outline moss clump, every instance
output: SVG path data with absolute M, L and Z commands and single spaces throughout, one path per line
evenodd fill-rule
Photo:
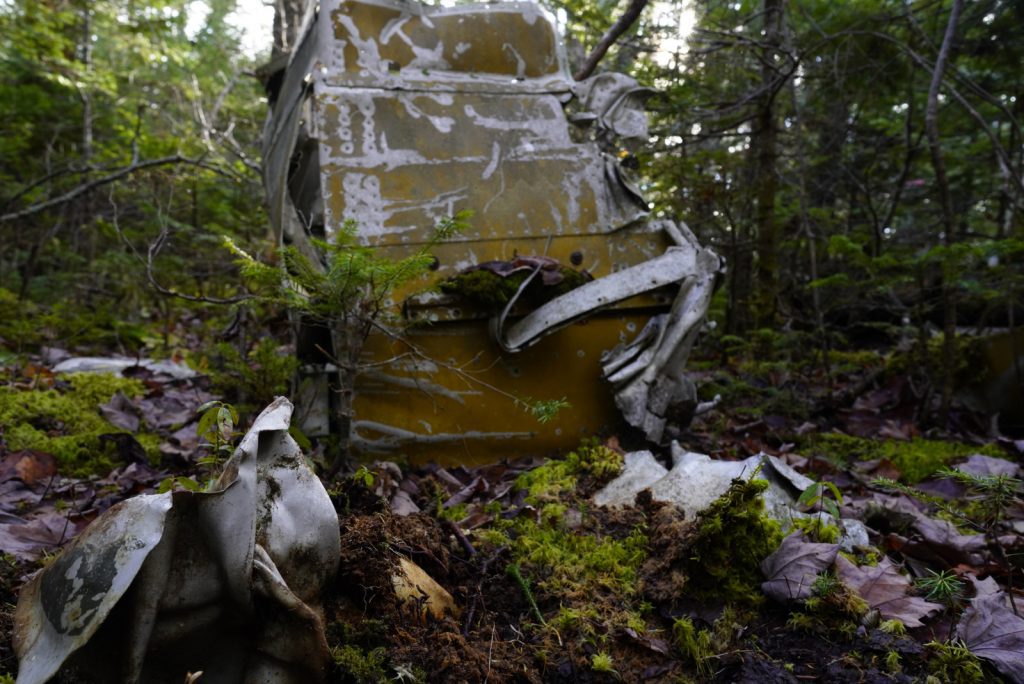
M 705 676 L 710 675 L 709 659 L 715 655 L 712 645 L 712 635 L 710 631 L 702 629 L 697 629 L 689 618 L 679 618 L 674 621 L 672 628 L 673 641 L 683 657 L 697 668 L 700 675 Z
M 140 381 L 107 374 L 76 373 L 60 377 L 54 389 L 38 390 L 23 390 L 8 386 L 0 388 L 0 428 L 10 451 L 37 450 L 52 454 L 56 458 L 61 474 L 78 477 L 107 473 L 115 465 L 110 448 L 100 442 L 99 435 L 121 431 L 101 417 L 97 406 L 108 401 L 118 390 L 129 396 L 141 394 L 145 387 Z M 152 435 L 138 435 L 140 441 L 151 456 L 158 455 L 159 439 Z
M 473 304 L 489 310 L 501 309 L 516 295 L 523 283 L 531 274 L 527 271 L 516 272 L 506 277 L 483 268 L 460 273 L 438 284 L 441 292 L 459 297 Z M 559 267 L 558 272 L 562 279 L 557 284 L 545 286 L 540 277 L 533 278 L 520 297 L 521 303 L 537 306 L 579 287 L 593 279 L 588 274 L 568 267 Z
M 804 518 L 794 518 L 792 522 L 794 528 L 803 531 L 809 539 L 816 542 L 833 544 L 838 542 L 841 536 L 840 531 L 836 525 L 824 522 L 819 516 Z
M 929 682 L 933 678 L 940 682 L 948 682 L 956 684 L 971 684 L 986 681 L 979 659 L 972 653 L 963 642 L 954 640 L 946 642 L 931 642 L 926 644 L 928 655 L 927 662 L 930 675 Z
M 902 472 L 901 481 L 907 484 L 914 484 L 933 474 L 942 467 L 957 459 L 977 453 L 998 457 L 1005 456 L 998 447 L 991 445 L 979 446 L 955 442 L 914 438 L 910 440 L 876 440 L 854 437 L 839 433 L 830 433 L 815 436 L 806 443 L 806 449 L 844 465 L 863 460 L 888 459 Z
M 869 605 L 831 573 L 824 573 L 816 579 L 813 588 L 814 594 L 803 602 L 804 610 L 795 612 L 789 617 L 788 626 L 794 629 L 819 634 L 827 637 L 852 640 L 869 610 Z
M 592 509 L 586 498 L 596 486 L 620 472 L 623 457 L 610 449 L 592 444 L 583 446 L 560 460 L 553 460 L 520 476 L 515 485 L 526 493 L 525 502 L 535 509 L 511 519 L 498 515 L 490 529 L 473 531 L 477 544 L 509 548 L 509 576 L 535 609 L 532 620 L 544 652 L 564 653 L 569 642 L 583 647 L 571 649 L 570 657 L 579 668 L 593 668 L 587 653 L 602 652 L 617 660 L 621 646 L 610 637 L 626 627 L 646 634 L 643 613 L 649 608 L 640 595 L 639 571 L 647 557 L 648 541 L 641 512 L 613 512 L 603 509 Z
M 782 532 L 779 523 L 765 514 L 761 493 L 769 486 L 765 480 L 733 480 L 729 489 L 697 517 L 695 535 L 690 545 L 690 556 L 685 568 L 689 583 L 697 595 L 722 598 L 733 603 L 757 604 L 764 600 L 759 588 L 763 578 L 759 568 L 761 561 L 778 547 L 782 539 Z
M 562 497 L 574 490 L 580 477 L 590 476 L 600 483 L 609 480 L 621 473 L 624 461 L 621 455 L 603 446 L 592 444 L 584 444 L 561 460 L 553 460 L 541 466 L 520 475 L 516 482 L 516 488 L 527 490 L 527 502 L 533 505 L 559 501 Z
M 343 673 L 354 679 L 357 684 L 375 684 L 379 682 L 390 681 L 384 666 L 387 659 L 387 652 L 385 648 L 380 647 L 369 650 L 364 650 L 352 644 L 332 648 L 331 653 L 334 662 Z

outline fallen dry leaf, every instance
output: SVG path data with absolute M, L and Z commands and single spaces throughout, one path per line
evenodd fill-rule
M 957 635 L 977 657 L 990 661 L 1000 673 L 1012 681 L 1024 683 L 1024 618 L 1017 615 L 1010 608 L 1007 594 L 996 586 L 995 581 L 990 578 L 983 582 L 973 581 L 978 593 L 964 612 L 956 629 Z
M 34 450 L 26 450 L 8 454 L 0 463 L 0 483 L 15 478 L 19 479 L 27 485 L 32 485 L 41 480 L 47 479 L 56 474 L 57 470 L 56 460 L 51 454 Z
M 979 454 L 973 454 L 964 462 L 954 467 L 958 470 L 979 477 L 1001 475 L 1006 475 L 1012 477 L 1017 477 L 1021 469 L 1017 464 L 1007 460 Z
M 884 619 L 898 619 L 907 627 L 919 627 L 923 625 L 921 619 L 936 613 L 943 609 L 942 605 L 929 602 L 922 598 L 906 595 L 911 586 L 910 579 L 901 574 L 893 563 L 886 556 L 875 566 L 858 566 L 839 555 L 836 559 L 837 572 L 842 581 L 868 603 L 870 607 L 878 610 Z
M 838 554 L 839 544 L 809 543 L 802 532 L 798 531 L 786 537 L 778 549 L 761 563 L 761 571 L 767 579 L 761 586 L 763 593 L 781 603 L 810 597 L 814 581 L 818 574 L 832 565 Z
M 53 550 L 74 537 L 78 530 L 77 526 L 62 515 L 55 513 L 47 513 L 21 524 L 16 523 L 0 524 L 0 549 L 21 561 L 37 562 L 45 552 Z
M 100 414 L 112 425 L 132 433 L 137 432 L 140 424 L 140 420 L 131 401 L 124 393 L 119 390 L 112 397 L 108 403 L 99 405 Z

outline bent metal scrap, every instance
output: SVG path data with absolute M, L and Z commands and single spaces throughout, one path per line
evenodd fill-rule
M 539 452 L 571 446 L 622 417 L 658 441 L 668 420 L 690 421 L 696 393 L 682 370 L 709 303 L 720 262 L 715 253 L 701 247 L 685 226 L 648 218 L 648 207 L 619 161 L 621 145 L 648 139 L 643 103 L 651 93 L 626 76 L 607 72 L 578 83 L 572 80 L 554 23 L 536 4 L 515 2 L 442 8 L 385 0 L 324 0 L 308 22 L 286 68 L 267 74 L 271 108 L 264 141 L 264 174 L 273 223 L 280 240 L 317 259 L 311 238 L 329 239 L 346 220 L 357 223 L 359 240 L 391 258 L 407 257 L 426 242 L 434 225 L 464 209 L 474 213 L 470 229 L 437 247 L 432 277 L 397 292 L 391 303 L 411 324 L 398 339 L 377 333 L 365 341 L 359 357 L 367 369 L 355 383 L 350 430 L 351 444 L 364 453 L 404 451 L 415 458 L 492 460 L 529 449 Z M 490 310 L 454 292 L 438 292 L 438 282 L 486 264 L 507 264 L 521 257 L 533 258 L 535 276 L 549 260 L 582 275 L 582 285 L 540 303 L 513 296 L 507 304 Z M 329 430 L 330 361 L 309 357 L 305 428 L 315 434 Z M 568 400 L 572 407 L 543 425 L 520 407 L 524 398 Z M 334 331 L 334 358 L 338 358 L 343 336 Z

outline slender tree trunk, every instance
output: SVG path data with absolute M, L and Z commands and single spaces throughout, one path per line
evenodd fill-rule
M 777 143 L 778 131 L 775 108 L 776 83 L 779 76 L 776 66 L 776 57 L 780 44 L 780 28 L 782 12 L 782 0 L 763 0 L 763 15 L 764 27 L 761 80 L 761 86 L 764 91 L 756 118 L 756 192 L 757 204 L 755 222 L 757 229 L 757 298 L 756 320 L 758 326 L 769 327 L 775 322 L 778 296 L 778 229 L 774 208 L 777 185 Z
M 962 7 L 962 0 L 954 0 L 948 22 L 933 72 L 926 107 L 925 122 L 937 190 L 939 195 L 943 230 L 943 244 L 950 249 L 957 241 L 957 225 L 941 142 L 939 126 L 938 98 L 945 70 L 949 62 L 958 22 Z M 947 425 L 955 383 L 956 353 L 956 266 L 950 263 L 953 255 L 949 254 L 943 266 L 943 281 L 942 286 L 944 342 L 942 350 L 944 373 L 940 413 L 940 420 Z

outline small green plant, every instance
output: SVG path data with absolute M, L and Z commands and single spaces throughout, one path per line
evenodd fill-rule
M 528 399 L 524 400 L 529 411 L 541 424 L 547 423 L 554 419 L 561 410 L 571 408 L 571 403 L 564 397 L 560 399 L 550 400 L 532 400 Z
M 943 468 L 937 472 L 942 477 L 952 479 L 967 487 L 970 496 L 966 499 L 946 499 L 928 494 L 922 491 L 887 478 L 879 478 L 873 481 L 874 485 L 903 493 L 931 505 L 960 524 L 983 533 L 989 547 L 1000 562 L 1010 565 L 1006 551 L 1000 539 L 1002 524 L 1007 511 L 1012 505 L 1021 502 L 1022 480 L 1005 475 L 977 476 L 955 469 Z M 950 596 L 950 607 L 958 600 L 954 590 L 963 589 L 955 585 L 960 581 L 951 573 L 936 575 L 923 578 L 925 592 L 937 591 L 936 600 L 942 601 L 938 596 L 945 594 Z M 1008 578 L 1012 592 L 1012 573 Z M 1011 607 L 1017 612 L 1016 604 L 1011 601 Z
M 937 572 L 929 569 L 926 576 L 917 579 L 915 583 L 918 588 L 925 593 L 925 598 L 930 601 L 938 602 L 950 606 L 959 601 L 963 595 L 963 583 L 954 572 L 945 570 Z
M 896 674 L 902 671 L 901 656 L 896 650 L 888 650 L 884 659 L 886 670 L 891 674 Z
M 896 636 L 902 636 L 906 634 L 906 625 L 900 620 L 898 619 L 882 620 L 877 628 L 882 632 Z
M 368 469 L 365 465 L 361 465 L 350 477 L 351 481 L 354 483 L 362 486 L 368 490 L 372 490 L 375 482 L 375 476 L 373 472 Z
M 545 625 L 546 623 L 540 611 L 535 599 L 528 579 L 524 577 L 518 564 L 512 563 L 506 567 L 506 573 L 516 584 L 520 589 L 530 608 L 533 615 L 539 624 Z
M 812 586 L 813 595 L 825 597 L 833 594 L 841 589 L 841 582 L 833 571 L 826 571 L 819 574 L 815 579 Z
M 211 450 L 209 454 L 198 462 L 203 465 L 210 466 L 218 466 L 231 456 L 234 448 L 233 443 L 236 433 L 234 429 L 238 422 L 239 417 L 236 409 L 229 404 L 214 399 L 202 405 L 196 410 L 200 417 L 196 429 L 198 436 L 209 444 Z

